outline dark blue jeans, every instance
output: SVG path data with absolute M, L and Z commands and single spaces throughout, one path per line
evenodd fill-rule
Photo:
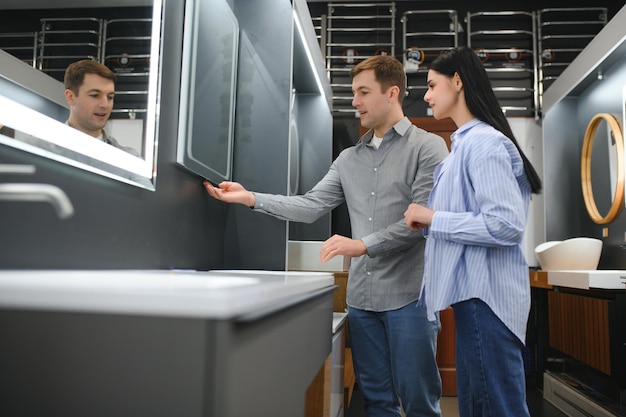
M 456 361 L 458 400 L 460 417 L 530 417 L 526 401 L 525 373 L 522 353 L 524 345 L 504 324 L 482 300 L 471 299 L 453 305 L 456 329 Z
M 440 416 L 441 381 L 436 362 L 436 340 L 440 327 L 439 319 L 428 321 L 425 308 L 412 303 L 397 310 L 382 312 L 365 311 L 349 307 L 348 313 L 348 323 L 355 373 L 359 389 L 363 394 L 365 401 L 365 409 L 367 417 L 401 417 L 400 409 L 401 405 L 407 417 L 417 417 Z

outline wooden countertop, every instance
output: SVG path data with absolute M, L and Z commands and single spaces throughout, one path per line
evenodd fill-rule
M 529 270 L 529 274 L 530 284 L 531 287 L 547 289 L 551 289 L 554 287 L 548 283 L 548 276 L 547 271 L 537 270 Z

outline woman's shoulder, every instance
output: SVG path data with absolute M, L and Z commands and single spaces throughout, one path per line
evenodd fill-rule
M 507 138 L 504 134 L 488 123 L 483 121 L 478 121 L 472 129 L 472 133 L 479 133 L 482 135 L 495 138 Z
M 504 134 L 486 122 L 478 122 L 466 135 L 467 142 L 471 142 L 473 146 L 491 147 L 505 144 L 510 141 Z

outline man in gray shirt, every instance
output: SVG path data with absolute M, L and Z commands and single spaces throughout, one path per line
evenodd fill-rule
M 352 104 L 360 114 L 361 124 L 369 130 L 354 147 L 347 148 L 336 158 L 325 177 L 308 192 L 300 196 L 284 196 L 250 192 L 236 182 L 224 182 L 215 187 L 205 180 L 205 187 L 210 195 L 225 202 L 244 204 L 258 211 L 281 219 L 311 223 L 345 201 L 350 215 L 352 238 L 335 235 L 322 244 L 320 258 L 323 263 L 338 255 L 352 257 L 347 290 L 348 318 L 354 366 L 358 385 L 365 398 L 365 409 L 368 416 L 401 416 L 401 407 L 408 417 L 440 416 L 441 381 L 435 359 L 437 334 L 440 328 L 439 320 L 428 321 L 423 303 L 417 303 L 421 290 L 423 267 L 424 238 L 421 232 L 411 231 L 404 221 L 404 212 L 409 203 L 426 204 L 433 182 L 433 170 L 448 154 L 444 139 L 416 127 L 403 115 L 402 104 L 406 87 L 406 77 L 402 64 L 391 56 L 375 56 L 356 65 L 351 72 L 354 97 Z

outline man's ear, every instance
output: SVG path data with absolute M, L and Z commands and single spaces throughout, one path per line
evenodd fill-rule
M 71 89 L 66 89 L 65 92 L 65 97 L 67 102 L 70 106 L 74 104 L 74 94 Z
M 388 89 L 388 93 L 389 99 L 393 99 L 394 97 L 397 101 L 399 94 L 400 90 L 398 86 L 394 85 Z

